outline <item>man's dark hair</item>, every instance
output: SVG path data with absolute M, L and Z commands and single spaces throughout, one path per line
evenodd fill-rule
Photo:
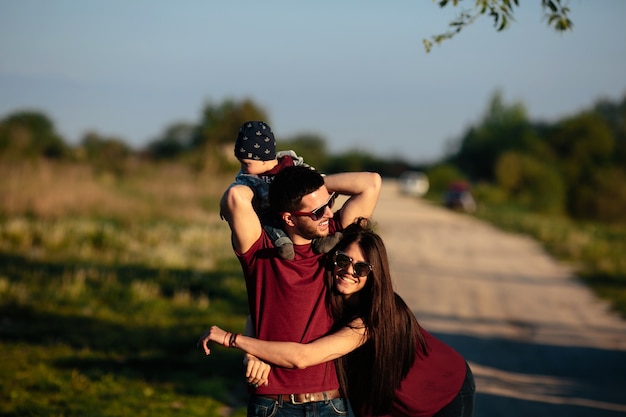
M 302 197 L 316 191 L 324 185 L 324 178 L 315 170 L 306 166 L 292 166 L 284 169 L 278 173 L 270 184 L 269 189 L 269 201 L 271 210 L 277 213 L 297 211 L 300 207 Z

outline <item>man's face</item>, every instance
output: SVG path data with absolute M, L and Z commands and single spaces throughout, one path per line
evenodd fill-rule
M 327 236 L 329 233 L 329 219 L 333 217 L 332 207 L 334 202 L 334 197 L 329 194 L 325 186 L 324 186 L 314 192 L 304 196 L 301 201 L 301 208 L 296 212 L 292 213 L 293 221 L 298 232 L 301 236 L 307 239 L 313 239 Z

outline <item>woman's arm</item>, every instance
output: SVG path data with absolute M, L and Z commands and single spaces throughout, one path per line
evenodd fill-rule
M 235 347 L 266 361 L 285 368 L 296 368 L 300 369 L 326 362 L 336 359 L 352 351 L 362 345 L 367 339 L 365 328 L 361 319 L 356 319 L 348 326 L 344 327 L 333 333 L 306 344 L 291 342 L 284 342 L 266 341 L 238 334 L 229 333 L 214 325 L 201 337 L 200 342 L 206 354 L 211 354 L 208 345 L 209 341 L 219 343 L 227 347 Z

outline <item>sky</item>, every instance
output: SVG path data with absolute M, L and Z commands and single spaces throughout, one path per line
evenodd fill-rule
M 179 122 L 198 123 L 205 105 L 249 98 L 266 111 L 278 142 L 300 134 L 316 134 L 325 139 L 330 154 L 356 150 L 415 163 L 436 161 L 450 151 L 470 126 L 479 123 L 493 94 L 499 90 L 506 104 L 523 103 L 531 120 L 551 122 L 591 107 L 598 99 L 621 100 L 626 92 L 626 0 L 563 0 L 570 8 L 575 30 L 560 34 L 547 26 L 539 0 L 526 0 L 515 11 L 515 22 L 504 32 L 497 32 L 486 15 L 455 37 L 426 53 L 421 40 L 447 30 L 447 25 L 462 9 L 437 7 L 436 2 L 425 0 L 321 0 L 302 2 L 291 0 L 117 0 L 99 1 L 69 0 L 0 0 L 0 119 L 21 110 L 43 111 L 54 123 L 57 131 L 69 144 L 77 144 L 88 131 L 119 138 L 137 149 L 158 138 L 168 126 Z M 475 1 L 465 0 L 460 4 L 470 8 Z

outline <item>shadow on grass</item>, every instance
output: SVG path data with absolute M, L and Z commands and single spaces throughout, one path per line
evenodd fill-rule
M 0 278 L 8 282 L 8 286 L 25 286 L 27 295 L 23 299 L 7 296 L 11 289 L 0 290 L 0 333 L 3 344 L 27 344 L 45 351 L 47 347 L 60 345 L 70 347 L 72 353 L 67 356 L 49 357 L 49 364 L 60 371 L 75 370 L 95 380 L 111 375 L 173 387 L 176 392 L 188 395 L 208 396 L 234 407 L 245 405 L 246 398 L 241 351 L 215 347 L 213 356 L 207 358 L 195 344 L 202 331 L 218 317 L 234 317 L 243 321 L 247 312 L 245 285 L 233 285 L 233 280 L 242 280 L 238 262 L 227 263 L 216 272 L 152 269 L 139 266 L 116 266 L 85 264 L 69 264 L 35 261 L 19 256 L 0 254 Z M 62 297 L 55 301 L 45 300 L 62 286 L 63 277 L 71 276 L 80 269 L 89 270 L 91 275 L 86 284 L 89 288 L 84 297 L 66 302 Z M 154 283 L 160 293 L 153 306 L 135 306 L 131 302 L 130 285 L 137 282 Z M 202 309 L 171 300 L 182 289 L 192 297 L 207 294 L 210 301 L 208 306 Z M 105 283 L 115 277 L 115 285 Z
M 218 263 L 215 271 L 198 271 L 187 269 L 150 268 L 139 265 L 105 265 L 93 263 L 77 262 L 68 263 L 64 262 L 49 262 L 30 259 L 24 256 L 0 253 L 0 273 L 13 281 L 19 281 L 37 284 L 40 279 L 45 283 L 51 279 L 57 279 L 65 275 L 72 275 L 82 270 L 101 278 L 114 276 L 118 283 L 127 285 L 133 282 L 142 281 L 158 283 L 162 295 L 166 297 L 172 297 L 177 290 L 183 288 L 187 290 L 192 294 L 208 294 L 215 299 L 226 300 L 233 309 L 233 313 L 247 314 L 247 300 L 240 266 L 236 259 L 232 258 Z M 231 278 L 241 281 L 241 286 L 232 286 Z

